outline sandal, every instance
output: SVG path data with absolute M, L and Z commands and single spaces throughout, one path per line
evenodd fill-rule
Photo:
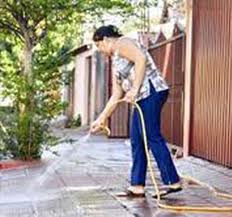
M 182 187 L 177 187 L 179 188 L 168 188 L 165 190 L 161 190 L 159 193 L 161 198 L 169 194 L 178 192 L 182 190 Z M 156 194 L 152 196 L 153 198 L 157 199 L 158 197 L 158 195 Z
M 145 197 L 145 193 L 135 193 L 132 191 L 127 189 L 127 190 L 122 192 L 116 193 L 117 198 L 118 197 L 122 197 L 135 198 L 140 198 Z

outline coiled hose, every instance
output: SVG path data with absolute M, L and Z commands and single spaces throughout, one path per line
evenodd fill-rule
M 156 180 L 152 165 L 151 157 L 149 153 L 147 137 L 144 118 L 142 111 L 139 105 L 135 102 L 131 102 L 131 104 L 135 106 L 139 113 L 140 119 L 141 119 L 143 138 L 144 142 L 144 146 L 146 154 L 150 175 L 157 197 L 157 203 L 160 208 L 177 211 L 185 211 L 206 212 L 232 212 L 232 205 L 227 207 L 220 207 L 200 206 L 183 206 L 185 205 L 179 206 L 163 204 L 161 201 L 160 191 Z M 215 188 L 190 176 L 185 176 L 181 175 L 182 179 L 194 182 L 201 186 L 208 188 L 216 197 L 226 198 L 228 199 L 232 199 L 232 195 L 218 192 Z M 108 127 L 104 125 L 102 125 L 102 129 L 108 136 L 110 135 L 110 131 Z M 120 104 L 118 103 L 127 102 L 124 100 L 119 100 L 114 104 Z

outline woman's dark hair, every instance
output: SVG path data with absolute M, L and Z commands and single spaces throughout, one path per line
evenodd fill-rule
M 100 41 L 104 39 L 104 37 L 112 37 L 117 38 L 122 36 L 122 35 L 119 31 L 117 27 L 113 25 L 108 25 L 106 26 L 102 26 L 97 29 L 93 35 L 93 41 Z

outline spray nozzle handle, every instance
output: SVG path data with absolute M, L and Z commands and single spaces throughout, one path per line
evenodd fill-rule
M 111 133 L 109 128 L 107 128 L 109 127 L 103 124 L 100 125 L 102 131 L 105 135 L 109 136 L 110 134 Z

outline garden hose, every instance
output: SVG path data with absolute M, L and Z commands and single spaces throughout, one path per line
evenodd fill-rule
M 161 201 L 160 191 L 154 174 L 151 158 L 149 153 L 148 144 L 145 125 L 144 117 L 141 109 L 139 105 L 135 102 L 131 102 L 131 104 L 135 106 L 139 113 L 140 118 L 142 126 L 142 130 L 144 143 L 144 146 L 146 154 L 150 175 L 157 197 L 157 201 L 158 207 L 165 209 L 177 211 L 185 211 L 206 212 L 232 212 L 232 205 L 227 207 L 219 207 L 199 206 L 183 206 L 185 205 L 179 206 L 163 204 Z M 221 197 L 229 199 L 232 199 L 232 195 L 218 192 L 215 188 L 207 184 L 189 176 L 185 176 L 181 175 L 182 179 L 194 182 L 201 186 L 208 188 L 216 197 Z M 103 125 L 101 127 L 104 132 L 109 136 L 110 132 L 109 128 Z M 118 103 L 127 102 L 124 100 L 119 100 L 114 104 L 120 104 Z
M 111 132 L 110 130 L 106 125 L 102 124 L 101 123 L 100 128 L 101 132 L 107 136 L 110 136 Z

